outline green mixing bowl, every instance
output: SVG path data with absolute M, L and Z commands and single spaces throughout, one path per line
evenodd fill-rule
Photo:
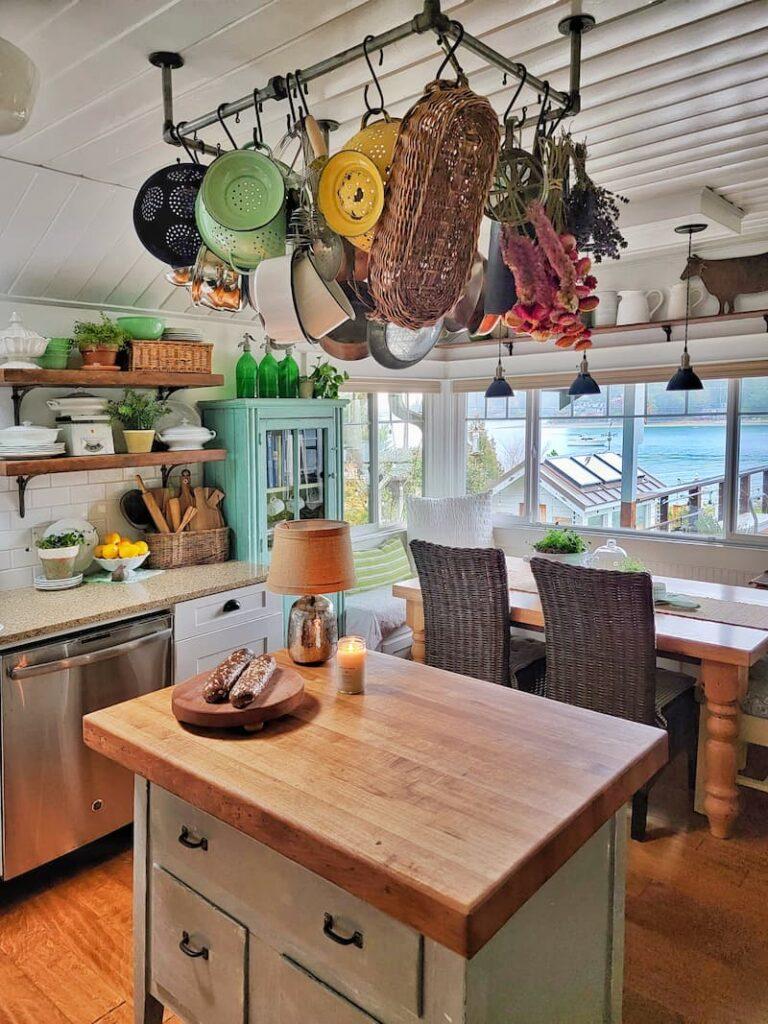
M 239 231 L 230 229 L 222 225 L 209 213 L 204 202 L 201 189 L 197 194 L 195 206 L 195 213 L 198 230 L 206 246 L 217 256 L 239 271 L 254 270 L 263 259 L 284 255 L 286 239 L 286 207 L 282 205 L 277 215 L 269 224 L 252 231 Z
M 156 340 L 160 339 L 165 328 L 165 323 L 161 318 L 146 316 L 117 317 L 117 322 L 134 340 Z

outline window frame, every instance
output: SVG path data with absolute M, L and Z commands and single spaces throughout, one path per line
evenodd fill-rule
M 768 548 L 768 534 L 751 534 L 738 531 L 740 426 L 742 417 L 751 415 L 740 411 L 742 379 L 730 377 L 727 381 L 725 420 L 725 439 L 723 517 L 723 531 L 721 535 L 686 533 L 682 531 L 657 531 L 618 526 L 577 526 L 580 533 L 601 537 L 610 536 L 676 543 Z M 525 515 L 494 512 L 494 526 L 511 529 L 516 527 L 545 528 L 552 525 L 540 522 L 531 513 L 539 508 L 539 465 L 542 419 L 552 419 L 541 414 L 541 389 L 527 390 L 526 416 L 525 479 Z M 462 423 L 462 455 L 466 444 L 467 425 L 470 421 L 468 414 L 468 392 L 456 392 L 457 403 L 456 412 Z M 626 414 L 632 389 L 644 381 L 638 381 L 633 384 L 625 384 L 624 411 L 621 417 L 623 423 L 632 418 Z M 466 493 L 466 469 L 463 474 L 462 493 Z M 626 432 L 623 424 L 622 435 Z

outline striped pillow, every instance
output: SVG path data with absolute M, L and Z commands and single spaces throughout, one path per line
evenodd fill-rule
M 411 578 L 414 574 L 401 539 L 396 536 L 373 548 L 352 551 L 357 581 L 357 586 L 347 593 L 359 593 Z

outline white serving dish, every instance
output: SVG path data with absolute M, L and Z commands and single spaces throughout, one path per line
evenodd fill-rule
M 33 361 L 43 355 L 48 344 L 48 340 L 35 332 L 24 327 L 21 316 L 15 310 L 11 316 L 8 326 L 0 332 L 0 359 L 3 363 L 4 368 L 37 369 L 37 363 Z
M 34 425 L 29 421 L 24 421 L 21 425 L 8 427 L 0 430 L 0 446 L 7 447 L 23 447 L 55 444 L 59 432 L 58 428 L 48 428 Z
M 216 431 L 185 422 L 179 425 L 167 428 L 163 433 L 158 434 L 158 438 L 162 443 L 167 444 L 171 451 L 203 449 L 204 444 L 216 438 Z

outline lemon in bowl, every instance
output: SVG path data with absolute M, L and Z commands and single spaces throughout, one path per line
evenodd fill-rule
M 113 581 L 124 582 L 130 579 L 134 572 L 146 559 L 149 553 L 148 545 L 143 541 L 135 542 L 116 533 L 106 534 L 103 544 L 98 545 L 94 551 L 94 559 L 100 567 L 109 572 Z

